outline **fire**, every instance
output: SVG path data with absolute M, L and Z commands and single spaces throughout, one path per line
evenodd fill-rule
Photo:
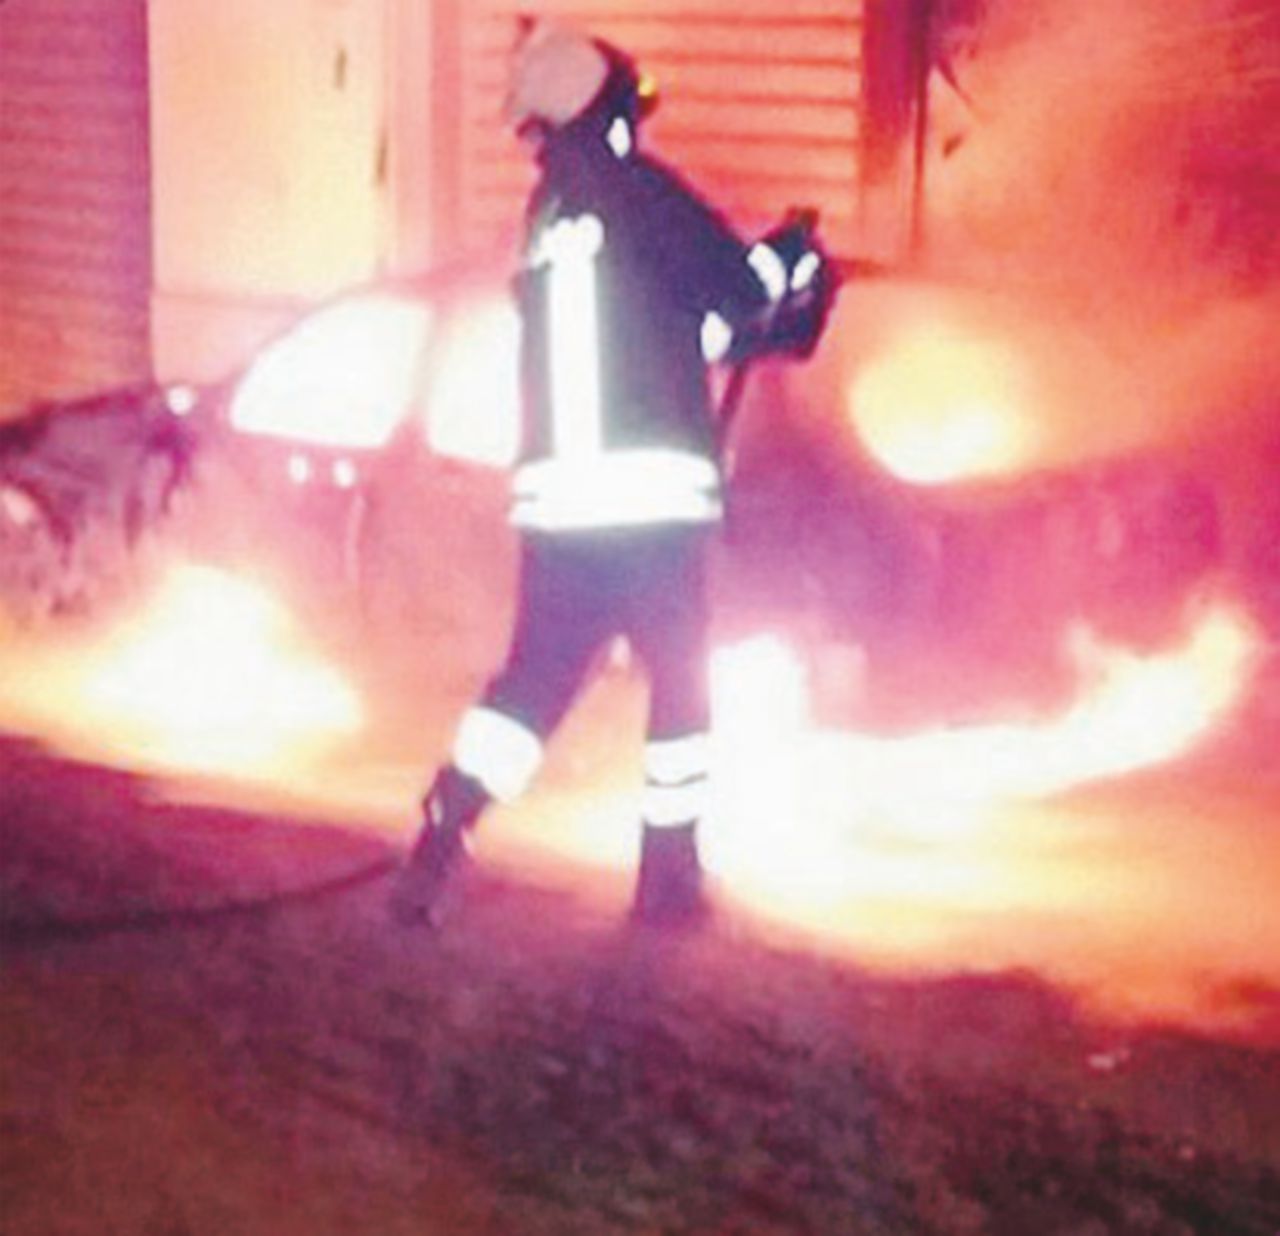
M 36 727 L 80 747 L 104 748 L 111 757 L 168 769 L 253 775 L 279 770 L 360 729 L 361 703 L 336 671 L 317 660 L 295 630 L 286 611 L 266 591 L 220 570 L 185 564 L 172 571 L 147 608 L 84 648 L 40 654 L 28 659 L 22 674 L 7 671 L 6 701 Z
M 1187 753 L 1227 715 L 1247 684 L 1256 643 L 1249 621 L 1226 606 L 1208 610 L 1182 647 L 1146 655 L 1105 645 L 1083 630 L 1069 640 L 1081 683 L 1078 699 L 1061 714 L 1032 723 L 979 725 L 888 737 L 817 730 L 806 717 L 802 666 L 778 644 L 744 645 L 720 654 L 713 672 L 713 699 L 726 720 L 717 722 L 719 807 L 709 830 L 714 865 L 737 890 L 754 890 L 773 905 L 847 898 L 851 882 L 865 877 L 855 853 L 860 829 L 886 829 L 903 838 L 953 838 L 982 830 L 1010 802 L 1040 799 L 1097 780 L 1159 764 Z M 749 697 L 763 720 L 753 731 L 734 722 Z
M 868 361 L 853 381 L 849 394 L 850 407 L 866 446 L 895 475 L 912 482 L 935 483 L 1014 472 L 1028 464 L 1036 447 L 1029 415 L 1029 376 L 1020 357 L 1004 341 L 951 324 L 937 323 L 927 329 L 916 328 Z

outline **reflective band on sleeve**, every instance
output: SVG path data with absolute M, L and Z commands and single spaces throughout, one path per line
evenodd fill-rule
M 624 117 L 619 116 L 614 119 L 607 132 L 606 139 L 610 148 L 617 158 L 624 159 L 633 151 L 634 143 L 630 125 Z
M 700 333 L 701 350 L 704 360 L 711 364 L 717 363 L 727 354 L 733 339 L 733 330 L 725 318 L 715 311 L 707 312 L 703 320 Z
M 677 786 L 646 784 L 643 790 L 641 802 L 642 822 L 652 827 L 673 827 L 701 820 L 706 814 L 710 804 L 711 795 L 709 778 L 701 777 Z
M 678 785 L 694 778 L 707 776 L 710 769 L 710 738 L 708 733 L 701 732 L 674 739 L 648 741 L 644 751 L 644 773 L 649 782 L 661 785 Z
M 524 465 L 515 472 L 512 521 L 516 526 L 548 530 L 598 528 L 678 522 L 712 522 L 720 516 L 722 508 L 717 467 L 707 458 L 682 451 L 641 448 L 603 452 L 587 460 L 550 458 Z
M 474 707 L 465 714 L 454 743 L 453 758 L 457 767 L 480 782 L 493 797 L 502 802 L 512 802 L 524 792 L 542 762 L 543 748 L 540 738 L 528 727 L 504 714 L 486 707 Z
M 797 262 L 792 273 L 790 283 L 790 289 L 793 293 L 802 291 L 809 286 L 818 272 L 821 265 L 821 259 L 815 251 L 807 251 Z
M 773 249 L 762 242 L 758 242 L 748 251 L 747 261 L 759 279 L 770 301 L 776 304 L 786 294 L 788 283 L 787 269 L 781 256 Z

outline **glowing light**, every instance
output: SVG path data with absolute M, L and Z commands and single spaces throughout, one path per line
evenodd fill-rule
M 488 466 L 507 467 L 515 460 L 519 446 L 520 420 L 519 379 L 519 319 L 514 305 L 506 297 L 465 306 L 451 323 L 434 366 L 426 411 L 426 434 L 431 449 L 440 454 Z
M 715 708 L 716 734 L 722 750 L 727 747 L 741 755 L 745 746 L 762 747 L 750 754 L 761 755 L 781 736 L 796 734 L 808 721 L 807 689 L 803 664 L 783 640 L 763 634 L 733 646 L 716 649 L 711 660 L 711 690 Z
M 299 485 L 306 484 L 311 478 L 313 470 L 311 462 L 307 456 L 297 453 L 289 455 L 286 466 L 287 475 L 292 483 Z
M 999 341 L 949 328 L 919 330 L 870 361 L 854 381 L 850 394 L 850 408 L 869 449 L 898 477 L 920 483 L 936 483 L 1010 472 L 1027 465 L 1035 445 L 1029 414 L 1028 378 L 1017 356 Z
M 60 650 L 47 661 L 32 657 L 26 684 L 10 672 L 5 694 L 37 723 L 79 748 L 84 746 L 151 767 L 258 775 L 304 760 L 361 727 L 361 703 L 339 675 L 308 651 L 282 607 L 261 589 L 216 569 L 188 565 L 175 568 L 145 610 L 84 648 Z
M 24 489 L 3 483 L 0 487 L 0 513 L 11 523 L 20 528 L 26 528 L 35 524 L 40 519 L 40 509 L 37 503 Z
M 710 869 L 729 880 L 735 889 L 751 893 L 763 868 L 766 886 L 772 886 L 768 873 L 785 872 L 785 887 L 802 900 L 810 899 L 823 871 L 834 871 L 824 847 L 813 849 L 814 821 L 808 818 L 805 780 L 802 764 L 805 737 L 811 732 L 807 682 L 803 663 L 782 640 L 767 635 L 713 652 L 710 673 L 713 720 L 712 747 L 712 803 L 704 829 L 705 858 Z
M 187 385 L 179 384 L 167 388 L 164 395 L 165 403 L 172 414 L 179 417 L 184 417 L 191 414 L 195 409 L 198 403 L 198 392 L 192 387 Z
M 341 489 L 350 489 L 356 485 L 358 478 L 358 471 L 355 464 L 350 459 L 339 459 L 333 463 L 331 473 L 334 484 Z
M 311 314 L 261 353 L 234 394 L 230 415 L 233 426 L 241 431 L 326 446 L 371 449 L 384 445 L 411 408 L 415 383 L 424 360 L 432 312 L 421 303 L 383 294 L 349 298 Z
M 998 724 L 934 730 L 892 737 L 823 731 L 809 726 L 803 670 L 781 645 L 758 642 L 718 653 L 712 665 L 718 805 L 710 829 L 712 864 L 737 888 L 754 890 L 776 905 L 840 900 L 858 877 L 851 851 L 861 827 L 874 826 L 910 838 L 953 837 L 982 828 L 1010 801 L 1040 799 L 1080 785 L 1165 762 L 1188 752 L 1231 710 L 1249 678 L 1258 641 L 1248 620 L 1227 607 L 1208 610 L 1182 646 L 1149 655 L 1106 646 L 1084 630 L 1069 636 L 1081 683 L 1077 700 L 1060 714 L 1029 724 Z

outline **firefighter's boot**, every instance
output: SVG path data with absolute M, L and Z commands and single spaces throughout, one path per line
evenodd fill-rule
M 698 854 L 696 825 L 691 823 L 674 827 L 644 826 L 639 869 L 632 910 L 632 918 L 639 923 L 656 926 L 688 926 L 704 918 L 708 908 L 704 897 L 702 870 Z
M 393 887 L 389 907 L 392 918 L 402 925 L 435 928 L 440 926 L 457 891 L 458 878 L 462 868 L 469 862 L 465 835 L 474 825 L 489 800 L 487 793 L 474 779 L 450 766 L 440 773 L 423 802 L 423 822 L 421 830 Z

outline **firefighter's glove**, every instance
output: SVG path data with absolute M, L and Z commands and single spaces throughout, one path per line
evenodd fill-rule
M 791 211 L 785 220 L 753 246 L 748 259 L 768 294 L 770 305 L 753 333 L 752 350 L 755 354 L 771 353 L 806 359 L 813 353 L 825 329 L 839 284 L 838 272 L 816 235 L 816 214 L 806 211 Z

